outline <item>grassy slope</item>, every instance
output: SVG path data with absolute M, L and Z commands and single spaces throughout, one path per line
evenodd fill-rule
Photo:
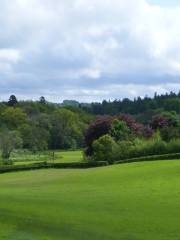
M 84 170 L 45 170 L 15 173 L 0 175 L 0 239 L 7 240 L 76 240 L 97 240 L 101 239 L 134 240 L 176 240 L 180 239 L 179 223 L 180 215 L 180 161 L 158 161 L 156 162 L 151 162 L 128 164 L 103 168 Z

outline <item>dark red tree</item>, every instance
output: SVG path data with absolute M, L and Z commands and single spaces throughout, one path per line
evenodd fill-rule
M 165 117 L 161 115 L 157 115 L 153 117 L 151 122 L 150 125 L 152 128 L 152 129 L 156 130 L 158 129 L 162 129 L 166 127 L 168 127 L 168 118 Z
M 137 122 L 136 121 L 133 117 L 127 114 L 120 114 L 120 115 L 116 117 L 123 122 L 124 120 L 130 129 L 132 134 L 134 134 L 136 136 L 141 136 L 147 138 L 151 137 L 153 135 L 153 131 L 151 127 L 145 126 L 144 125 Z
M 105 117 L 98 117 L 95 121 L 91 123 L 85 134 L 85 141 L 87 148 L 86 154 L 88 155 L 92 155 L 92 145 L 93 141 L 106 134 L 109 133 L 111 126 L 111 124 L 113 120 L 113 118 L 108 116 L 103 116 Z

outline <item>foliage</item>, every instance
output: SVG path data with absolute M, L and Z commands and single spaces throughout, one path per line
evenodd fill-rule
M 72 107 L 68 107 L 66 108 L 56 104 L 52 104 L 46 101 L 44 97 L 40 97 L 40 101 L 35 102 L 31 101 L 20 101 L 15 104 L 1 103 L 0 106 L 0 124 L 1 128 L 6 128 L 12 131 L 17 131 L 19 132 L 23 142 L 23 147 L 30 150 L 34 152 L 47 150 L 48 149 L 73 149 L 82 148 L 84 145 L 84 136 L 85 130 L 93 117 L 90 116 L 90 114 L 86 113 L 81 109 L 79 109 Z M 10 99 L 13 100 L 15 96 L 13 98 L 11 95 Z
M 93 154 L 92 159 L 95 161 L 106 161 L 110 163 L 112 163 L 113 162 L 114 152 L 115 147 L 116 149 L 116 144 L 112 137 L 108 135 L 104 135 L 97 140 L 93 142 Z
M 150 127 L 149 126 L 138 123 L 135 118 L 132 118 L 134 117 L 127 114 L 121 114 L 117 116 L 118 119 L 122 121 L 126 122 L 126 123 L 130 130 L 131 136 L 137 137 L 141 137 L 148 138 L 152 137 L 153 133 L 153 129 Z
M 0 166 L 0 174 L 3 173 L 13 172 L 22 171 L 26 171 L 44 169 L 51 169 L 49 168 L 58 169 L 85 169 L 99 167 L 107 166 L 108 164 L 108 162 L 104 161 L 100 161 L 94 162 L 96 161 L 86 162 L 76 162 L 58 163 L 47 163 L 45 160 L 44 162 L 40 162 L 29 164 L 14 165 L 10 166 L 10 164 L 6 164 L 2 166 Z
M 175 154 L 170 153 L 170 154 L 154 155 L 150 156 L 146 156 L 134 158 L 127 159 L 116 161 L 115 165 L 116 164 L 131 163 L 137 162 L 152 161 L 167 160 L 176 160 L 180 159 L 180 153 L 173 153 Z
M 18 104 L 18 101 L 15 95 L 11 95 L 8 102 L 8 106 L 11 106 L 12 107 Z
M 179 153 L 180 151 L 180 140 L 172 140 L 168 142 L 163 141 L 159 133 L 156 133 L 153 138 L 146 140 L 140 139 L 136 139 L 132 142 L 123 141 L 118 143 L 117 151 L 114 154 L 116 161 L 120 160 L 121 159 L 125 159 L 139 157 L 153 155 L 167 154 L 174 153 Z
M 93 142 L 102 136 L 108 134 L 112 135 L 115 139 L 116 141 L 121 140 L 126 140 L 129 138 L 134 139 L 132 138 L 140 137 L 145 138 L 149 138 L 153 135 L 153 131 L 149 126 L 145 126 L 136 122 L 136 121 L 132 116 L 125 114 L 119 114 L 118 116 L 110 117 L 112 116 L 107 116 L 99 117 L 89 125 L 85 135 L 85 141 L 87 148 L 86 153 L 89 157 L 93 154 L 93 150 L 92 146 Z
M 10 155 L 14 149 L 16 149 L 22 147 L 22 139 L 20 137 L 18 132 L 16 131 L 3 130 L 0 134 L 0 148 L 2 152 L 2 159 L 9 159 L 10 157 Z
M 130 152 L 133 146 L 133 142 L 131 141 L 119 141 L 117 144 L 117 146 L 113 154 L 113 157 L 115 162 L 120 160 L 121 159 L 125 159 L 129 158 Z
M 108 134 L 111 128 L 112 118 L 107 116 L 103 117 L 99 117 L 94 121 L 91 123 L 86 132 L 85 137 L 85 141 L 87 148 L 86 154 L 88 155 L 92 155 L 93 151 L 92 146 L 93 142 L 99 138 L 100 137 L 104 135 Z
M 111 125 L 111 129 L 110 132 L 111 136 L 116 140 L 114 141 L 126 140 L 128 139 L 130 132 L 130 130 L 125 121 L 121 121 L 117 119 L 114 119 Z
M 51 123 L 52 123 L 50 132 L 51 136 L 50 148 L 55 149 L 60 149 L 58 148 L 67 149 L 71 148 L 73 149 L 77 147 L 77 145 L 82 146 L 83 144 L 83 132 L 85 128 L 86 124 L 82 123 L 76 114 L 71 111 L 67 109 L 58 109 L 52 114 L 51 119 Z
M 47 102 L 45 97 L 41 97 L 39 101 L 18 101 L 14 95 L 11 96 L 9 102 L 0 103 L 0 123 L 1 129 L 5 128 L 11 131 L 18 131 L 23 142 L 23 148 L 35 152 L 47 150 L 68 149 L 74 149 L 86 147 L 86 152 L 87 156 L 93 156 L 93 142 L 97 140 L 104 135 L 108 134 L 112 136 L 116 144 L 123 144 L 122 141 L 126 141 L 134 144 L 135 139 L 140 139 L 142 143 L 152 139 L 153 133 L 160 131 L 161 138 L 165 143 L 171 142 L 175 139 L 179 139 L 180 132 L 179 99 L 180 95 L 171 93 L 159 96 L 156 94 L 153 99 L 147 98 L 138 98 L 134 100 L 125 99 L 120 101 L 118 100 L 111 102 L 104 101 L 98 104 L 94 103 L 92 104 L 80 103 L 72 101 L 66 101 L 62 104 L 55 104 Z M 103 115 L 107 112 L 112 116 Z M 96 112 L 98 116 L 91 115 Z M 99 116 L 100 113 L 104 116 Z
M 142 97 L 138 97 L 132 100 L 126 98 L 121 100 L 107 101 L 105 100 L 101 103 L 92 103 L 88 105 L 86 104 L 81 104 L 80 107 L 86 111 L 93 114 L 98 115 L 117 115 L 121 112 L 122 113 L 138 116 L 142 123 L 148 123 L 152 116 L 158 114 L 156 113 L 167 111 L 167 112 L 174 111 L 178 114 L 180 114 L 180 92 L 176 94 L 172 92 L 160 95 L 155 94 L 153 98 L 151 98 L 147 96 L 143 98 Z
M 41 96 L 39 102 L 42 104 L 46 104 L 46 100 L 44 96 Z
M 23 144 L 24 148 L 26 148 L 34 152 L 47 150 L 48 149 L 49 133 L 45 128 L 40 128 L 42 127 L 28 125 L 26 124 L 27 125 L 22 125 L 19 129 L 20 132 L 23 140 Z
M 162 116 L 164 116 L 168 121 L 168 127 L 180 127 L 180 118 L 175 111 L 171 111 L 169 112 L 162 112 Z
M 160 134 L 161 132 L 161 136 L 163 140 L 168 142 L 174 139 L 177 140 L 175 139 L 180 139 L 180 127 L 166 127 L 162 129 L 161 128 Z
M 174 153 L 180 153 L 180 139 L 173 139 L 168 142 L 164 141 L 161 137 L 160 133 L 156 132 L 153 136 L 153 137 L 148 139 L 138 138 L 133 139 L 125 140 L 114 141 L 113 144 L 110 140 L 110 136 L 105 135 L 101 137 L 93 143 L 93 153 L 89 160 L 94 159 L 92 160 L 98 161 L 98 159 L 107 161 L 111 163 L 114 162 L 121 160 L 134 158 L 153 155 L 169 154 Z M 107 136 L 108 136 L 109 143 L 106 141 L 105 140 Z M 108 143 L 109 147 L 108 149 Z
M 156 130 L 158 129 L 162 129 L 166 127 L 168 127 L 168 118 L 164 116 L 160 115 L 157 115 L 153 117 L 151 123 L 151 125 L 152 129 Z
M 13 129 L 13 130 L 17 129 L 20 125 L 25 124 L 27 121 L 27 117 L 26 113 L 24 113 L 22 109 L 18 108 L 8 107 L 10 108 L 5 109 L 1 114 L 1 120 L 2 124 L 7 126 L 9 129 Z

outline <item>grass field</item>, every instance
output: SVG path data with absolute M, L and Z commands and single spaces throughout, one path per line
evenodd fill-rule
M 82 151 L 56 151 L 55 154 L 55 158 L 53 161 L 52 154 L 52 153 L 46 152 L 39 154 L 33 154 L 30 152 L 21 152 L 23 151 L 15 153 L 14 153 L 11 158 L 15 165 L 30 164 L 38 162 L 42 162 L 42 161 L 58 163 L 63 162 L 61 163 L 75 162 L 79 162 L 83 160 L 83 156 Z
M 151 162 L 128 164 L 114 166 L 87 170 L 44 170 L 13 173 L 0 175 L 0 239 L 7 240 L 95 240 L 103 239 L 104 240 L 153 240 L 180 240 L 180 161 L 158 161 L 156 162 Z

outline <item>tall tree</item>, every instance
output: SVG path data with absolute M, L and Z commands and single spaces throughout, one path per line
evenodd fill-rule
M 41 96 L 39 100 L 40 103 L 42 104 L 46 104 L 46 100 L 44 96 Z
M 16 129 L 21 125 L 26 123 L 27 121 L 27 114 L 23 112 L 21 108 L 17 108 L 9 107 L 6 109 L 1 114 L 1 120 L 4 125 L 9 129 Z
M 16 131 L 3 130 L 0 134 L 0 146 L 2 154 L 2 158 L 5 162 L 7 158 L 8 160 L 10 156 L 10 155 L 14 149 L 21 148 L 22 146 L 22 140 L 18 132 Z
M 17 105 L 18 101 L 15 95 L 11 95 L 8 101 L 8 105 L 10 106 L 14 106 Z

